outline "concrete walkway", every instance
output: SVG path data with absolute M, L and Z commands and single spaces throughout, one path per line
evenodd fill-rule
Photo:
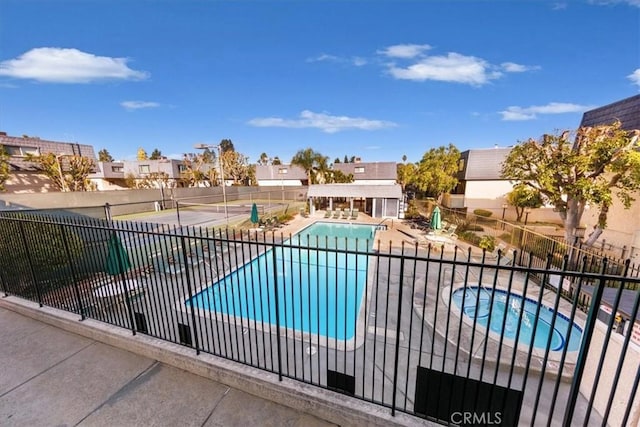
M 0 425 L 7 426 L 246 426 L 324 426 L 335 425 L 313 416 L 156 361 L 55 327 L 0 307 Z

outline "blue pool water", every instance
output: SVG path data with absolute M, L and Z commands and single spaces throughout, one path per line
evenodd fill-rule
M 486 328 L 488 324 L 490 330 L 499 334 L 504 333 L 504 338 L 515 339 L 520 324 L 520 332 L 518 338 L 518 342 L 527 346 L 531 345 L 538 303 L 528 298 L 524 298 L 520 295 L 496 289 L 492 302 L 491 298 L 492 290 L 480 288 L 480 293 L 478 297 L 478 287 L 474 286 L 455 290 L 452 297 L 453 302 L 458 309 L 462 308 L 465 315 L 472 319 L 477 318 L 477 324 Z M 582 329 L 571 321 L 565 316 L 542 304 L 539 312 L 538 321 L 533 342 L 533 347 L 545 350 L 550 333 L 552 334 L 550 351 L 561 351 L 567 346 L 568 351 L 578 351 L 582 335 Z M 572 330 L 568 344 L 566 338 L 571 324 Z M 553 330 L 551 333 L 551 325 L 555 315 L 555 322 Z M 503 324 L 505 310 L 507 314 Z M 520 323 L 520 313 L 522 313 L 522 318 Z M 491 310 L 491 319 L 488 318 Z M 465 303 L 461 304 L 464 297 Z
M 348 254 L 333 252 L 324 249 L 346 249 L 367 252 L 372 248 L 375 226 L 317 222 L 297 233 L 281 247 L 269 250 L 231 273 L 185 302 L 189 306 L 193 305 L 208 310 L 239 317 L 267 325 L 276 325 L 276 277 L 278 293 L 277 298 L 280 326 L 302 332 L 316 334 L 338 340 L 350 340 L 355 334 L 357 317 L 362 303 L 368 264 L 366 254 Z M 305 247 L 292 248 L 288 245 Z

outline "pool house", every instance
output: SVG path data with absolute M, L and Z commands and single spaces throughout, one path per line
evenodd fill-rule
M 351 211 L 356 208 L 374 218 L 398 218 L 400 213 L 402 198 L 402 190 L 400 185 L 394 184 L 390 185 L 386 184 L 323 184 L 321 185 L 310 185 L 307 194 L 311 214 L 317 209 L 333 210 L 339 208 L 346 208 Z

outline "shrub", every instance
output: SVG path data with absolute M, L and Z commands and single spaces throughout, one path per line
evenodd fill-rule
M 493 236 L 485 235 L 480 240 L 478 246 L 482 249 L 484 249 L 489 252 L 493 252 L 495 248 L 496 244 L 496 240 Z
M 492 216 L 493 212 L 487 210 L 481 209 L 475 209 L 473 212 L 475 215 L 486 218 Z
M 459 233 L 458 234 L 458 238 L 466 242 L 474 245 L 477 246 L 479 245 L 481 240 L 480 236 L 479 236 L 473 232 L 469 231 L 463 231 Z
M 417 207 L 415 199 L 409 201 L 407 209 L 405 213 L 405 218 L 408 219 L 413 219 L 420 218 L 421 216 Z

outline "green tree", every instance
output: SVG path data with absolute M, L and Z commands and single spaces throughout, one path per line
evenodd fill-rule
M 411 163 L 398 163 L 397 166 L 397 182 L 401 185 L 403 192 L 407 186 L 411 184 L 415 181 L 417 172 L 417 168 L 415 164 Z
M 543 201 L 539 191 L 536 189 L 522 183 L 515 185 L 511 192 L 506 195 L 506 199 L 509 204 L 515 207 L 517 216 L 517 221 L 520 222 L 525 209 L 526 208 L 538 208 L 543 205 Z
M 354 179 L 353 174 L 346 174 L 339 170 L 331 170 L 328 175 L 328 179 L 327 179 L 326 183 L 350 183 L 354 181 Z
M 334 164 L 338 164 L 342 162 L 340 160 L 337 156 L 334 161 Z
M 406 155 L 403 155 L 402 158 L 403 163 L 406 163 L 407 157 Z
M 107 149 L 101 149 L 98 153 L 98 161 L 103 162 L 113 162 L 114 160 L 110 153 L 109 153 Z
M 322 167 L 321 162 L 322 164 L 323 160 L 325 165 L 328 159 L 324 156 L 310 148 L 305 148 L 307 149 L 300 150 L 295 154 L 291 161 L 291 164 L 299 166 L 304 169 L 307 176 L 308 184 L 314 183 L 315 177 L 315 173 L 319 166 Z
M 52 153 L 46 153 L 39 156 L 28 154 L 24 159 L 35 164 L 35 168 L 40 171 L 50 179 L 54 187 L 60 191 L 89 191 L 95 189 L 88 177 L 95 169 L 95 163 L 93 159 L 87 157 L 75 155 L 56 155 Z
M 181 173 L 181 181 L 189 187 L 197 187 L 201 184 L 208 186 L 213 186 L 217 185 L 217 174 L 215 169 L 211 163 L 207 162 L 207 155 L 204 153 L 188 153 L 183 155 L 183 163 L 184 169 Z
M 8 180 L 10 170 L 9 161 L 9 156 L 2 145 L 0 145 L 0 191 L 5 191 L 4 183 Z
M 276 165 L 280 165 L 282 164 L 280 158 L 277 156 L 275 156 L 272 161 L 271 164 L 275 166 Z
M 152 152 L 151 156 L 148 158 L 151 160 L 159 160 L 163 158 L 161 151 L 159 149 L 155 148 Z
M 502 171 L 503 177 L 525 184 L 539 191 L 543 198 L 553 205 L 563 221 L 567 241 L 571 242 L 587 204 L 599 208 L 598 223 L 585 243 L 591 246 L 601 234 L 606 225 L 608 211 L 616 196 L 627 209 L 633 201 L 632 193 L 640 189 L 640 156 L 638 140 L 640 130 L 623 131 L 619 120 L 611 124 L 592 127 L 582 127 L 577 130 L 573 142 L 570 141 L 570 132 L 566 131 L 559 135 L 545 135 L 538 141 L 530 139 L 515 146 L 504 161 Z
M 347 155 L 345 155 L 343 161 L 343 163 L 349 163 L 349 159 L 348 159 Z
M 145 148 L 139 147 L 137 153 L 137 160 L 147 160 L 148 158 L 147 152 L 143 149 Z
M 443 193 L 451 191 L 457 185 L 458 181 L 456 177 L 460 155 L 459 151 L 452 143 L 447 147 L 433 148 L 424 154 L 417 166 L 415 178 L 412 182 L 418 189 L 428 195 L 436 198 L 440 197 Z

